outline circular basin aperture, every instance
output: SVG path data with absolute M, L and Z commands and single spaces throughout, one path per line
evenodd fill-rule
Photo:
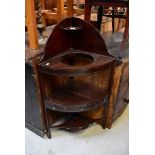
M 91 64 L 94 60 L 95 59 L 91 56 L 87 54 L 79 53 L 69 53 L 71 54 L 67 54 L 61 57 L 61 62 L 67 65 L 72 66 L 76 66 L 74 67 L 78 66 L 76 67 L 81 66 L 85 66 Z

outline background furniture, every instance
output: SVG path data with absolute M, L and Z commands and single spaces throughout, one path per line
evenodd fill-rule
M 26 6 L 25 12 L 26 11 L 25 15 L 26 17 L 26 21 L 25 21 L 28 32 L 29 40 L 29 47 L 32 49 L 39 49 L 38 41 L 37 26 L 37 22 L 36 17 L 37 19 L 39 14 L 41 16 L 38 18 L 42 18 L 42 22 L 46 27 L 46 20 L 49 19 L 53 19 L 57 21 L 58 22 L 65 18 L 64 5 L 64 0 L 47 0 L 47 4 L 45 0 L 37 0 L 38 10 L 35 10 L 35 5 L 34 0 L 26 0 L 25 6 Z M 67 17 L 69 17 L 73 15 L 73 0 L 67 0 Z M 57 9 L 55 10 L 52 9 L 56 6 Z
M 126 16 L 124 15 L 118 15 L 120 14 L 115 15 L 116 12 L 115 11 L 117 7 L 126 8 L 127 8 L 128 11 L 129 3 L 128 5 L 129 1 L 127 0 L 85 0 L 85 18 L 83 18 L 87 21 L 90 21 L 90 17 L 91 11 L 92 6 L 99 6 L 98 11 L 97 27 L 100 31 L 102 18 L 103 15 L 108 17 L 112 17 L 113 21 L 112 19 L 112 29 L 114 33 L 114 18 L 126 18 L 124 17 L 128 18 L 128 12 Z M 112 11 L 112 15 L 107 15 L 104 13 L 103 6 L 106 8 L 112 7 L 113 8 Z
M 100 30 L 102 18 L 102 8 L 103 6 L 108 7 L 120 7 L 127 8 L 126 19 L 125 28 L 123 37 L 121 47 L 121 52 L 123 51 L 125 42 L 129 41 L 128 40 L 129 22 L 129 1 L 127 0 L 85 0 L 85 17 L 84 19 L 89 22 L 90 22 L 90 20 L 91 10 L 92 6 L 99 6 L 97 26 L 98 29 Z M 121 53 L 120 56 L 121 58 Z
M 114 26 L 115 22 L 115 18 L 118 18 L 120 23 L 120 19 L 126 19 L 126 9 L 121 7 L 122 8 L 118 7 L 113 7 L 115 6 L 111 7 L 107 7 L 99 6 L 98 9 L 98 21 L 97 19 L 98 24 L 98 28 L 99 30 L 101 29 L 102 17 L 102 16 L 107 17 L 113 18 L 112 19 L 112 32 L 116 31 L 115 30 L 115 24 Z
M 29 42 L 29 47 L 32 49 L 38 49 L 38 39 L 37 32 L 36 19 L 35 10 L 34 1 L 32 0 L 26 0 L 25 6 L 26 6 L 25 12 L 26 11 L 25 17 L 26 15 L 26 19 L 25 23 L 26 21 L 26 26 L 28 30 Z

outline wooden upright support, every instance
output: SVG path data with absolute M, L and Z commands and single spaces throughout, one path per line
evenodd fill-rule
M 73 0 L 67 0 L 67 17 L 69 17 L 73 16 Z
M 64 0 L 57 0 L 57 22 L 60 22 L 64 17 Z
M 113 116 L 114 104 L 116 101 L 116 99 L 117 95 L 120 82 L 122 71 L 123 65 L 119 65 L 121 66 L 115 67 L 115 70 L 113 80 L 113 84 L 111 93 L 110 97 L 110 101 L 108 109 L 107 118 L 107 126 L 106 124 L 107 128 L 108 128 L 110 129 L 112 125 L 113 120 Z
M 38 37 L 37 33 L 36 18 L 35 9 L 34 5 L 34 1 L 32 0 L 26 0 L 26 25 L 28 30 L 29 42 L 29 47 L 33 49 L 38 49 Z

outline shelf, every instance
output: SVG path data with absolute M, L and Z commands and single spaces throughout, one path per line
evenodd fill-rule
M 116 58 L 107 56 L 94 53 L 73 49 L 69 49 L 69 50 L 58 55 L 43 62 L 39 64 L 40 68 L 40 71 L 43 73 L 52 75 L 71 76 L 75 76 L 91 74 L 102 70 L 107 66 L 113 63 L 115 59 Z
M 70 81 L 60 88 L 56 88 L 50 96 L 46 97 L 45 102 L 45 104 L 46 108 L 57 111 L 66 112 L 80 112 L 89 110 L 94 109 L 107 103 L 108 96 L 108 92 L 100 88 L 95 87 L 87 83 L 79 82 L 81 81 L 70 80 Z
M 67 119 L 63 122 L 61 124 L 55 125 L 53 125 L 52 123 L 51 128 L 55 128 L 67 130 L 73 132 L 81 130 L 86 128 L 91 124 L 96 121 L 94 120 L 92 120 L 88 118 L 83 117 L 79 115 L 76 116 L 76 113 L 72 113 L 71 115 L 69 112 L 69 114 L 71 118 Z

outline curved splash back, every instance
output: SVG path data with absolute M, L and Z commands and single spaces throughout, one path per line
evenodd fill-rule
M 52 32 L 49 37 L 45 47 L 45 51 L 44 56 L 42 60 L 45 60 L 65 51 L 71 48 L 81 50 L 88 52 L 100 54 L 108 56 L 112 56 L 108 53 L 105 43 L 103 39 L 97 30 L 97 29 L 87 22 L 81 19 L 73 17 L 71 17 L 63 20 L 55 26 L 54 30 Z

